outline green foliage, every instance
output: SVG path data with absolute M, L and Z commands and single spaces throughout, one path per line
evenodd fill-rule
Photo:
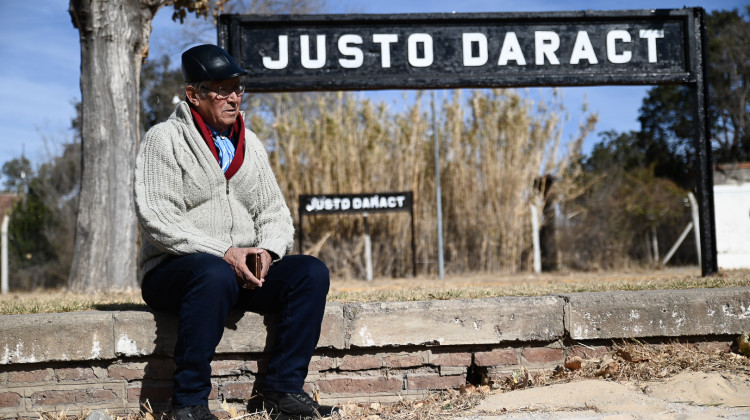
M 18 190 L 19 200 L 15 203 L 10 215 L 9 230 L 9 267 L 12 274 L 8 277 L 12 290 L 30 290 L 41 288 L 60 286 L 66 282 L 73 254 L 73 242 L 77 204 L 77 193 L 80 182 L 80 143 L 63 144 L 63 153 L 38 168 L 35 172 L 25 158 L 15 159 L 6 163 L 3 168 L 3 174 L 8 178 L 9 174 L 18 173 L 17 168 L 22 167 L 27 175 L 20 179 L 25 181 Z
M 639 132 L 632 131 L 625 133 L 619 133 L 615 131 L 600 132 L 601 141 L 594 145 L 589 155 L 584 158 L 582 162 L 583 169 L 588 172 L 601 173 L 616 171 L 627 171 L 639 168 L 652 168 L 655 176 L 668 179 L 684 187 L 689 187 L 687 151 L 678 152 L 671 147 L 675 143 L 665 140 L 659 140 Z
M 24 156 L 13 159 L 3 164 L 2 170 L 2 174 L 4 178 L 3 183 L 5 190 L 21 194 L 25 193 L 28 186 L 28 181 L 33 175 L 33 169 L 29 160 Z
M 707 30 L 708 46 L 707 51 L 709 112 L 712 124 L 710 128 L 714 159 L 718 163 L 734 162 L 750 160 L 750 80 L 750 23 L 747 8 L 743 17 L 738 10 L 726 11 L 715 11 L 707 17 Z M 658 176 L 666 177 L 689 188 L 694 170 L 694 152 L 693 135 L 695 128 L 693 118 L 694 96 L 689 88 L 683 85 L 668 85 L 651 88 L 640 110 L 641 136 L 643 141 L 650 145 L 647 164 L 656 163 L 655 170 Z
M 10 257 L 17 269 L 24 269 L 40 265 L 55 258 L 52 247 L 43 230 L 53 224 L 53 214 L 44 202 L 44 198 L 41 194 L 41 179 L 35 177 L 30 183 L 28 193 L 20 200 L 15 203 L 12 210 L 9 226 L 9 247 Z
M 601 170 L 585 171 L 577 181 L 584 186 L 584 192 L 574 200 L 564 202 L 561 207 L 563 218 L 560 228 L 560 242 L 567 245 L 560 249 L 563 264 L 570 268 L 580 270 L 609 269 L 654 264 L 652 244 L 655 234 L 658 243 L 671 245 L 689 220 L 690 214 L 686 198 L 687 192 L 672 181 L 654 176 L 654 167 L 636 167 L 625 170 L 623 165 L 614 164 Z M 682 253 L 673 258 L 673 262 L 694 264 L 696 260 L 692 247 L 682 246 Z
M 692 182 L 687 176 L 694 171 L 694 157 L 693 134 L 695 130 L 694 125 L 692 108 L 695 100 L 688 88 L 678 85 L 669 85 L 652 88 L 644 99 L 640 112 L 639 120 L 641 124 L 641 131 L 635 135 L 636 144 L 643 156 L 643 164 L 647 166 L 653 164 L 657 175 L 667 178 L 688 187 Z
M 585 171 L 590 172 L 606 172 L 613 168 L 621 166 L 624 168 L 640 167 L 644 165 L 646 156 L 644 152 L 639 146 L 638 133 L 632 131 L 625 133 L 619 133 L 615 131 L 608 131 L 598 134 L 603 138 L 600 142 L 594 145 L 589 155 L 584 157 L 582 161 L 582 166 Z
M 140 96 L 141 116 L 142 128 L 144 132 L 159 122 L 165 121 L 174 110 L 175 106 L 175 101 L 184 98 L 184 92 L 182 82 L 182 75 L 180 69 L 170 69 L 171 62 L 169 56 L 165 55 L 155 60 L 147 60 L 142 67 Z
M 573 268 L 582 269 L 614 268 L 653 262 L 653 241 L 670 244 L 674 241 L 689 220 L 689 210 L 686 206 L 687 191 L 671 178 L 675 173 L 667 169 L 681 165 L 674 154 L 668 150 L 666 142 L 654 143 L 649 141 L 639 132 L 620 133 L 609 131 L 601 133 L 602 139 L 581 162 L 582 172 L 577 181 L 584 192 L 576 199 L 563 204 L 563 210 L 571 216 L 562 223 L 563 242 L 573 245 L 562 250 L 564 262 Z M 681 247 L 682 251 L 673 261 L 695 263 L 695 257 L 691 247 Z M 677 176 L 680 181 L 686 178 Z
M 625 133 L 605 132 L 600 134 L 601 140 L 581 162 L 582 173 L 577 183 L 584 193 L 576 199 L 563 204 L 565 210 L 571 217 L 564 225 L 565 240 L 574 244 L 573 250 L 566 251 L 568 260 L 577 268 L 618 266 L 648 259 L 654 252 L 650 247 L 655 235 L 663 242 L 672 243 L 689 219 L 684 197 L 695 184 L 695 150 L 693 137 L 696 129 L 693 114 L 696 100 L 692 91 L 684 85 L 665 85 L 652 88 L 643 100 L 639 118 L 642 129 Z M 750 139 L 748 132 L 750 109 L 748 78 L 750 74 L 750 22 L 737 11 L 716 11 L 707 17 L 709 93 L 713 155 L 716 162 L 734 162 L 750 159 Z M 690 246 L 683 246 L 675 259 L 694 263 L 696 258 Z
M 655 177 L 654 173 L 652 168 L 638 168 L 624 173 L 624 179 L 616 193 L 621 199 L 624 205 L 623 210 L 630 225 L 630 231 L 644 235 L 652 229 L 660 227 L 665 224 L 672 224 L 676 220 L 685 220 L 686 210 L 683 200 L 686 195 L 686 191 L 667 179 Z
M 746 161 L 750 160 L 750 20 L 750 6 L 746 6 L 743 17 L 737 10 L 727 11 L 715 11 L 707 18 L 708 34 L 709 77 L 711 109 L 715 124 L 712 128 L 715 160 L 720 163 Z

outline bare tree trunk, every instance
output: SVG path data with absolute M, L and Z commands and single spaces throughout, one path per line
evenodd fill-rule
M 81 47 L 82 147 L 82 177 L 73 261 L 69 281 L 70 289 L 78 291 L 128 290 L 137 287 L 136 275 L 137 227 L 132 194 L 135 158 L 139 141 L 139 80 L 142 61 L 147 54 L 152 20 L 157 10 L 167 0 L 70 0 L 69 10 L 74 26 L 79 29 Z

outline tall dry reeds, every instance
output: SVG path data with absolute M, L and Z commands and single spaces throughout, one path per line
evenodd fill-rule
M 588 122 L 566 153 L 560 153 L 560 123 L 564 109 L 560 102 L 538 105 L 516 90 L 468 90 L 468 99 L 464 100 L 462 91 L 453 91 L 437 108 L 446 271 L 453 272 L 497 271 L 512 272 L 529 268 L 531 255 L 530 204 L 543 205 L 543 198 L 535 184 L 541 175 L 553 173 L 559 180 L 561 200 L 569 192 L 565 185 L 582 140 L 594 121 Z M 343 93 L 323 94 L 278 94 L 255 97 L 250 105 L 251 126 L 267 144 L 272 165 L 296 220 L 299 194 L 363 193 L 412 190 L 415 199 L 416 257 L 420 274 L 437 272 L 436 190 L 432 116 L 419 93 L 399 112 L 391 111 L 386 105 Z M 304 224 L 305 244 L 317 244 L 315 251 L 329 266 L 334 276 L 364 276 L 363 221 L 362 215 L 306 216 Z M 405 276 L 411 273 L 410 222 L 407 212 L 369 215 L 375 276 Z

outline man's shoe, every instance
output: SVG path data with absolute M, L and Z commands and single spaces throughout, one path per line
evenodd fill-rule
M 172 415 L 175 420 L 219 420 L 216 416 L 212 414 L 206 405 L 199 405 L 201 406 L 196 406 L 177 408 L 173 410 Z
M 332 414 L 339 412 L 339 407 L 320 405 L 306 393 L 293 393 L 265 392 L 263 396 L 266 411 L 272 419 L 279 420 L 318 419 L 331 417 Z

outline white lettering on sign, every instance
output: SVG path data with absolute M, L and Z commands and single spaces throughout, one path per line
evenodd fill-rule
M 326 62 L 326 56 L 325 35 L 316 35 L 316 58 L 311 60 L 309 35 L 300 35 L 301 51 L 301 63 L 303 67 L 310 69 L 315 69 L 322 68 Z
M 631 43 L 631 37 L 628 31 L 622 30 L 614 30 L 607 33 L 606 40 L 607 58 L 611 63 L 620 64 L 628 63 L 632 57 L 632 52 L 626 50 L 621 53 L 617 53 L 616 43 L 618 40 L 627 43 Z
M 578 64 L 580 60 L 584 59 L 589 61 L 590 64 L 597 64 L 598 62 L 592 45 L 587 32 L 585 31 L 579 31 L 576 38 L 575 45 L 574 45 L 570 60 L 570 64 Z
M 404 207 L 406 199 L 406 195 L 381 196 L 377 194 L 369 197 L 355 197 L 351 198 L 347 197 L 342 198 L 338 197 L 331 198 L 327 197 L 311 197 L 309 203 L 305 205 L 306 212 L 323 211 L 345 211 L 351 209 L 355 210 L 372 209 L 400 209 Z
M 390 44 L 398 42 L 398 36 L 395 34 L 373 34 L 373 42 L 381 45 L 381 64 L 382 68 L 391 68 L 390 48 Z
M 276 61 L 270 57 L 266 56 L 263 57 L 263 64 L 266 68 L 275 70 L 282 69 L 286 68 L 288 64 L 288 35 L 279 35 L 279 57 Z
M 519 42 L 515 33 L 516 32 L 508 32 L 505 36 L 498 61 L 498 65 L 507 65 L 510 60 L 516 61 L 517 65 L 526 65 L 526 61 Z
M 656 38 L 664 38 L 664 30 L 639 30 L 639 37 L 647 39 L 648 51 L 648 59 L 651 64 L 657 62 L 657 57 Z
M 353 58 L 339 59 L 340 65 L 344 68 L 358 68 L 362 66 L 364 59 L 363 51 L 360 48 L 351 46 L 351 44 L 360 45 L 364 42 L 360 35 L 347 34 L 341 36 L 338 41 L 338 48 L 342 55 L 349 56 Z
M 535 65 L 544 65 L 546 57 L 550 64 L 559 65 L 560 63 L 555 53 L 559 47 L 560 43 L 560 39 L 557 33 L 549 31 L 535 31 Z
M 592 42 L 588 32 L 582 30 L 577 32 L 571 51 L 560 51 L 561 39 L 559 33 L 552 31 L 535 31 L 533 47 L 534 64 L 540 66 L 549 64 L 560 65 L 560 57 L 566 57 L 569 52 L 569 64 L 577 65 L 584 61 L 591 65 L 600 64 L 596 53 L 598 48 L 611 64 L 627 64 L 633 59 L 632 45 L 634 35 L 626 30 L 616 29 L 606 33 L 604 45 L 596 45 Z M 499 51 L 490 51 L 489 46 L 490 40 L 485 33 L 471 32 L 462 33 L 460 42 L 462 65 L 466 67 L 477 67 L 486 65 L 493 54 L 498 54 L 497 66 L 505 66 L 514 63 L 521 66 L 528 64 L 516 32 L 505 32 Z M 339 67 L 350 69 L 359 68 L 364 65 L 365 51 L 378 52 L 372 46 L 379 46 L 381 68 L 391 68 L 392 62 L 393 46 L 399 44 L 399 35 L 381 33 L 372 35 L 371 44 L 358 34 L 343 34 L 336 40 Z M 436 61 L 432 35 L 425 33 L 413 33 L 408 36 L 406 42 L 406 58 L 409 65 L 413 67 L 422 68 L 431 66 Z M 299 54 L 300 64 L 307 69 L 321 69 L 327 64 L 326 35 L 318 34 L 312 46 L 311 35 L 299 35 Z M 289 67 L 289 37 L 285 35 L 278 35 L 278 58 L 264 55 L 261 60 L 264 67 L 271 70 L 280 70 Z M 664 38 L 664 30 L 642 29 L 638 31 L 638 38 L 645 40 L 648 63 L 658 63 L 658 40 Z
M 407 41 L 408 51 L 408 61 L 411 66 L 416 67 L 429 67 L 433 62 L 433 47 L 432 38 L 429 34 L 423 33 L 410 34 Z M 419 45 L 422 45 L 422 57 L 419 56 Z
M 488 59 L 487 42 L 487 37 L 481 33 L 462 33 L 463 61 L 463 66 L 480 66 L 485 65 Z M 477 55 L 474 56 L 473 47 L 476 43 L 478 51 Z

